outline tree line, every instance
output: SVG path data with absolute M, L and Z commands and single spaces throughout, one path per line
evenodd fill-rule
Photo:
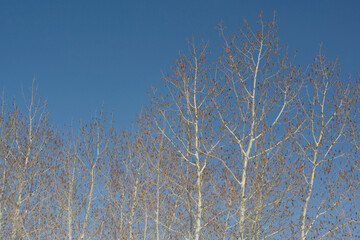
M 180 54 L 169 74 L 164 75 L 166 90 L 150 88 L 150 105 L 141 112 L 130 129 L 117 129 L 111 114 L 100 112 L 76 128 L 71 127 L 59 130 L 51 123 L 45 104 L 37 97 L 35 84 L 30 97 L 25 101 L 26 109 L 20 109 L 15 103 L 8 105 L 3 99 L 0 117 L 0 239 L 7 239 L 185 239 L 189 240 L 210 239 L 355 239 L 360 237 L 359 179 L 359 110 L 360 80 L 343 77 L 337 61 L 328 61 L 320 50 L 310 65 L 303 67 L 296 65 L 278 39 L 276 18 L 265 21 L 261 15 L 254 29 L 247 23 L 235 33 L 229 35 L 221 23 L 217 28 L 223 43 L 221 53 L 215 56 L 210 52 L 207 42 L 199 45 L 190 40 L 188 54 Z

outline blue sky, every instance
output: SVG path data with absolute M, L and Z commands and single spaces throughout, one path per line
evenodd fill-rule
M 158 1 L 132 0 L 107 1 L 79 0 L 47 1 L 35 0 L 31 1 L 3 0 L 0 4 L 0 89 L 4 90 L 6 99 L 16 98 L 18 103 L 22 101 L 21 87 L 28 91 L 34 76 L 37 80 L 39 94 L 47 100 L 51 118 L 58 124 L 66 124 L 82 119 L 88 120 L 92 113 L 104 103 L 105 111 L 114 111 L 116 120 L 120 126 L 128 126 L 148 101 L 147 92 L 151 85 L 162 86 L 161 71 L 168 73 L 180 50 L 187 50 L 186 38 L 193 38 L 197 41 L 210 40 L 210 47 L 216 48 L 220 41 L 215 27 L 221 20 L 231 33 L 243 24 L 243 17 L 251 24 L 255 24 L 258 15 L 262 10 L 265 17 L 271 17 L 273 10 L 277 11 L 279 22 L 279 35 L 281 42 L 289 44 L 290 54 L 299 49 L 297 64 L 308 65 L 319 48 L 321 42 L 327 56 L 332 60 L 337 55 L 344 73 L 351 72 L 355 77 L 360 68 L 360 1 L 334 0 L 291 0 L 250 0 L 246 1 L 238 0 L 177 1 L 167 0 Z

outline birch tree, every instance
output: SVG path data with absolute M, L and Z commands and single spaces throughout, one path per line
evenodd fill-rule
M 146 239 L 148 229 L 149 229 L 148 223 L 149 219 L 147 213 L 148 208 L 144 199 L 146 194 L 146 187 L 149 183 L 145 174 L 146 163 L 141 141 L 142 141 L 137 132 L 130 133 L 125 130 L 119 134 L 115 134 L 113 138 L 114 149 L 111 155 L 111 159 L 109 162 L 110 168 L 108 173 L 106 185 L 107 191 L 107 205 L 109 209 L 109 217 L 108 228 L 113 239 Z
M 317 239 L 338 238 L 354 238 L 349 233 L 359 222 L 359 212 L 350 210 L 354 200 L 358 195 L 359 180 L 358 168 L 359 164 L 356 155 L 352 155 L 352 145 L 346 138 L 346 133 L 353 130 L 353 123 L 352 116 L 355 100 L 358 93 L 357 85 L 352 88 L 351 81 L 340 79 L 340 70 L 337 62 L 326 62 L 324 54 L 320 52 L 315 58 L 307 78 L 307 83 L 303 91 L 304 97 L 300 99 L 304 118 L 300 120 L 306 122 L 306 127 L 297 138 L 297 146 L 302 158 L 302 174 L 305 182 L 302 197 L 303 202 L 301 219 L 300 236 L 302 240 L 308 239 L 316 236 Z
M 178 217 L 181 228 L 179 230 L 185 239 L 193 239 L 197 240 L 206 238 L 204 227 L 207 223 L 205 210 L 209 210 L 208 193 L 206 190 L 208 183 L 208 173 L 211 163 L 210 154 L 215 151 L 219 143 L 219 138 L 215 136 L 216 129 L 213 126 L 212 112 L 214 109 L 212 105 L 211 98 L 212 90 L 210 89 L 212 76 L 209 72 L 209 66 L 206 62 L 207 54 L 207 48 L 206 44 L 197 48 L 194 43 L 190 43 L 190 56 L 180 56 L 173 67 L 173 74 L 165 75 L 165 79 L 169 92 L 164 98 L 161 94 L 153 96 L 153 118 L 158 131 L 170 144 L 177 156 L 176 160 L 178 165 L 177 175 L 172 180 L 175 188 L 179 190 L 179 199 L 184 211 L 182 218 Z
M 296 176 L 292 171 L 293 165 L 291 157 L 291 152 L 288 148 L 290 137 L 297 133 L 301 127 L 293 124 L 292 119 L 296 117 L 298 111 L 294 107 L 294 100 L 297 95 L 302 83 L 301 71 L 288 59 L 286 49 L 280 46 L 277 36 L 276 16 L 269 22 L 263 21 L 261 13 L 258 22 L 258 27 L 255 31 L 245 22 L 245 27 L 232 36 L 226 37 L 223 26 L 219 25 L 219 32 L 224 42 L 224 53 L 219 59 L 219 66 L 217 71 L 218 81 L 216 92 L 219 93 L 213 101 L 217 111 L 218 119 L 228 137 L 230 144 L 227 150 L 231 155 L 226 158 L 218 157 L 226 172 L 231 176 L 237 196 L 235 202 L 231 203 L 237 215 L 232 221 L 236 226 L 237 232 L 232 234 L 232 238 L 243 239 L 262 239 L 278 235 L 283 230 L 288 227 L 286 222 L 281 220 L 289 214 L 289 195 L 296 183 L 292 179 Z
M 51 206 L 50 184 L 51 180 L 50 169 L 54 166 L 57 154 L 55 141 L 56 143 L 57 138 L 48 118 L 48 114 L 46 110 L 46 106 L 37 95 L 37 91 L 34 80 L 28 98 L 24 92 L 25 110 L 23 115 L 21 109 L 14 103 L 8 114 L 4 114 L 5 109 L 2 109 L 2 120 L 1 145 L 2 149 L 1 166 L 1 174 L 2 179 L 1 184 L 1 233 L 4 238 L 13 239 L 21 239 L 42 238 L 52 232 L 54 218 L 53 220 L 50 212 L 45 210 Z
M 360 150 L 359 117 L 360 81 L 342 77 L 337 62 L 327 62 L 321 50 L 310 66 L 303 68 L 294 64 L 295 58 L 290 57 L 286 46 L 281 46 L 278 38 L 276 14 L 270 21 L 265 21 L 261 13 L 255 29 L 247 24 L 230 36 L 221 23 L 218 28 L 222 45 L 211 53 L 208 42 L 198 45 L 189 41 L 188 55 L 180 53 L 169 74 L 164 74 L 165 88 L 150 88 L 150 105 L 143 110 L 131 127 L 125 130 L 116 128 L 111 116 L 101 111 L 88 121 L 81 121 L 78 128 L 55 130 L 49 119 L 46 106 L 38 99 L 34 83 L 31 94 L 25 101 L 25 109 L 13 104 L 7 107 L 2 100 L 0 115 L 0 239 L 115 239 L 119 240 L 152 239 L 196 240 L 219 239 L 261 240 L 266 239 L 356 239 L 360 230 L 359 185 L 360 164 L 358 158 Z
M 170 173 L 174 170 L 171 165 L 175 156 L 169 143 L 162 134 L 157 134 L 157 128 L 153 125 L 153 121 L 148 114 L 142 113 L 138 122 L 141 142 L 140 140 L 141 147 L 146 165 L 143 172 L 147 179 L 146 190 L 143 195 L 143 202 L 142 207 L 145 208 L 144 214 L 148 216 L 147 224 L 149 227 L 150 231 L 147 231 L 148 236 L 152 236 L 156 240 L 173 238 L 172 237 L 174 233 L 173 227 L 176 222 L 173 213 L 177 211 L 176 205 L 172 204 L 174 199 L 176 202 L 176 197 L 174 198 L 174 193 L 171 182 L 172 177 Z
M 64 230 L 60 232 L 62 239 L 82 239 L 101 238 L 105 235 L 104 230 L 106 211 L 102 206 L 103 199 L 105 195 L 104 187 L 105 185 L 105 169 L 104 164 L 108 163 L 111 150 L 111 142 L 113 131 L 111 120 L 109 120 L 104 112 L 101 112 L 95 116 L 90 123 L 80 123 L 78 133 L 74 129 L 64 137 L 63 141 L 60 165 L 54 172 L 56 179 L 56 199 L 60 212 L 58 216 L 62 223 L 60 227 Z
M 0 124 L 1 128 L 0 144 L 1 148 L 1 176 L 0 209 L 0 237 L 3 238 L 6 236 L 10 235 L 9 230 L 10 218 L 9 220 L 10 215 L 8 203 L 11 195 L 9 195 L 11 188 L 10 184 L 10 180 L 14 170 L 14 164 L 12 164 L 12 159 L 11 157 L 14 150 L 16 139 L 16 132 L 18 124 L 18 112 L 5 109 L 6 107 L 4 99 L 2 99 Z

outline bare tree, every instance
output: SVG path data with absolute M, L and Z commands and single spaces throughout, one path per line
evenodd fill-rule
M 332 237 L 355 237 L 348 235 L 349 231 L 354 225 L 359 223 L 359 212 L 351 212 L 351 206 L 358 188 L 358 161 L 351 151 L 351 144 L 346 140 L 345 133 L 351 131 L 352 119 L 351 113 L 354 105 L 354 97 L 358 94 L 347 81 L 339 78 L 340 70 L 336 62 L 326 62 L 324 55 L 320 51 L 311 67 L 310 72 L 300 101 L 304 118 L 300 120 L 306 123 L 306 127 L 297 138 L 297 144 L 302 160 L 302 174 L 305 182 L 302 196 L 303 202 L 300 231 L 302 240 L 313 237 L 320 239 Z
M 145 232 L 150 235 L 144 234 L 144 240 L 148 236 L 153 236 L 153 239 L 157 240 L 170 238 L 172 226 L 174 219 L 171 219 L 172 214 L 170 212 L 166 212 L 166 208 L 171 204 L 171 184 L 166 177 L 170 176 L 166 173 L 171 170 L 169 163 L 171 163 L 173 155 L 171 146 L 165 139 L 163 135 L 156 134 L 156 130 L 151 119 L 146 118 L 146 114 L 142 114 L 141 117 L 137 123 L 139 128 L 140 136 L 140 146 L 139 150 L 143 152 L 143 159 L 146 163 L 143 173 L 147 179 L 146 188 L 143 193 L 142 208 L 145 209 L 144 213 L 147 220 L 146 223 L 150 231 Z
M 213 126 L 213 116 L 212 112 L 214 109 L 211 99 L 213 92 L 211 88 L 212 83 L 211 78 L 209 64 L 206 63 L 207 51 L 207 44 L 197 48 L 193 42 L 189 44 L 190 50 L 190 56 L 180 56 L 173 67 L 173 74 L 165 76 L 165 79 L 169 92 L 164 98 L 161 94 L 153 97 L 153 104 L 152 117 L 158 133 L 170 144 L 177 156 L 173 161 L 177 161 L 178 169 L 174 171 L 177 174 L 169 177 L 176 190 L 177 200 L 180 205 L 182 210 L 175 210 L 179 213 L 177 225 L 181 226 L 181 229 L 173 230 L 186 239 L 201 239 L 206 238 L 205 227 L 208 223 L 206 219 L 207 213 L 204 211 L 210 210 L 208 188 L 209 183 L 208 180 L 211 162 L 211 153 L 214 153 L 220 141 L 220 136 L 215 136 L 216 130 Z
M 72 239 L 83 239 L 100 238 L 104 233 L 104 229 L 106 210 L 101 205 L 104 195 L 105 197 L 104 164 L 108 164 L 110 153 L 110 142 L 112 138 L 113 130 L 111 122 L 107 124 L 106 114 L 100 111 L 100 114 L 95 116 L 90 124 L 86 124 L 80 123 L 78 134 L 68 134 L 69 137 L 64 141 L 64 145 L 62 150 L 61 165 L 54 173 L 57 177 L 57 196 L 58 208 L 62 209 L 58 219 L 63 221 L 62 226 L 63 230 L 60 234 L 65 235 L 61 238 Z
M 35 80 L 33 83 L 29 98 L 25 98 L 26 113 L 23 115 L 15 103 L 6 115 L 3 105 L 1 116 L 1 180 L 0 208 L 1 234 L 3 238 L 16 239 L 28 239 L 35 238 L 39 239 L 51 234 L 54 219 L 49 211 L 45 210 L 51 206 L 50 183 L 50 170 L 54 165 L 57 156 L 56 149 L 56 142 L 57 138 L 55 132 L 50 124 L 46 110 L 46 105 L 42 104 L 36 93 Z
M 116 134 L 113 139 L 114 149 L 111 156 L 110 167 L 108 173 L 106 185 L 107 189 L 107 205 L 109 209 L 109 224 L 108 228 L 113 239 L 138 239 L 145 238 L 147 233 L 148 225 L 146 221 L 148 220 L 147 209 L 143 200 L 144 196 L 144 189 L 148 183 L 144 171 L 146 164 L 145 157 L 143 153 L 141 140 L 136 133 L 131 133 L 123 132 L 120 134 Z
M 30 97 L 25 100 L 25 110 L 13 103 L 9 108 L 2 100 L 0 116 L 0 239 L 135 239 L 185 239 L 190 240 L 213 239 L 302 239 L 356 239 L 360 224 L 359 191 L 359 166 L 358 155 L 360 150 L 359 121 L 360 80 L 342 79 L 337 63 L 327 62 L 322 52 L 317 55 L 313 64 L 304 71 L 288 57 L 287 49 L 278 42 L 276 14 L 271 21 L 264 21 L 261 13 L 255 29 L 247 24 L 229 37 L 221 24 L 218 29 L 223 43 L 220 53 L 210 53 L 208 43 L 197 46 L 193 41 L 189 43 L 188 55 L 180 54 L 169 74 L 164 76 L 166 89 L 161 91 L 152 87 L 150 97 L 151 105 L 143 110 L 131 127 L 126 130 L 116 129 L 112 117 L 102 112 L 94 116 L 88 124 L 80 122 L 78 128 L 55 130 L 49 120 L 45 105 L 37 98 L 34 82 Z
M 6 106 L 3 98 L 2 102 L 1 117 L 1 139 L 0 137 L 1 145 L 1 189 L 0 202 L 1 206 L 0 211 L 0 220 L 1 228 L 0 230 L 1 238 L 10 235 L 9 229 L 9 225 L 11 222 L 10 218 L 11 214 L 9 211 L 9 203 L 11 195 L 9 194 L 11 190 L 10 180 L 15 171 L 13 162 L 11 157 L 15 147 L 16 137 L 16 133 L 17 127 L 19 123 L 18 115 L 18 111 L 5 110 Z
M 292 119 L 296 117 L 298 111 L 294 107 L 294 100 L 301 86 L 301 71 L 288 60 L 286 51 L 278 43 L 275 15 L 272 21 L 264 22 L 261 14 L 258 23 L 259 28 L 255 31 L 247 25 L 234 36 L 226 37 L 222 25 L 219 26 L 219 31 L 224 40 L 224 54 L 220 57 L 218 73 L 219 78 L 216 92 L 220 93 L 214 101 L 218 114 L 218 119 L 229 138 L 231 153 L 226 159 L 218 158 L 227 172 L 232 178 L 236 195 L 235 202 L 230 202 L 238 216 L 231 215 L 238 231 L 231 237 L 241 239 L 262 239 L 277 235 L 283 230 L 288 227 L 286 221 L 282 221 L 289 213 L 289 195 L 296 183 L 290 184 L 293 178 L 291 152 L 287 150 L 290 138 L 299 131 L 301 126 L 292 124 Z

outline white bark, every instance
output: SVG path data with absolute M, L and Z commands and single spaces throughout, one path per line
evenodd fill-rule
M 253 144 L 255 140 L 255 125 L 257 121 L 256 113 L 255 109 L 256 95 L 256 91 L 257 79 L 260 62 L 262 51 L 263 44 L 261 41 L 254 74 L 253 83 L 253 89 L 251 97 L 251 118 L 250 135 L 250 139 L 249 144 L 245 153 L 243 163 L 242 174 L 240 186 L 241 190 L 240 201 L 240 212 L 239 231 L 241 240 L 245 239 L 245 221 L 246 215 L 245 217 L 246 211 L 246 188 L 248 165 Z M 244 149 L 244 147 L 242 146 L 239 148 Z M 242 144 L 244 143 L 239 143 Z
M 87 197 L 87 206 L 81 232 L 80 239 L 84 239 L 85 238 L 86 230 L 88 223 L 92 206 L 93 198 L 93 194 L 95 182 L 95 170 L 96 164 L 94 164 L 91 169 L 90 174 L 90 179 L 91 177 L 89 191 Z
M 23 202 L 24 186 L 28 181 L 27 176 L 28 166 L 32 149 L 33 135 L 33 122 L 36 115 L 36 108 L 33 113 L 34 96 L 34 92 L 32 92 L 30 102 L 28 108 L 28 134 L 27 136 L 28 140 L 26 148 L 26 153 L 21 155 L 25 157 L 23 166 L 20 161 L 18 166 L 20 173 L 17 192 L 16 191 L 17 196 L 16 201 L 15 210 L 13 218 L 13 224 L 11 238 L 13 240 L 23 237 L 19 235 L 21 228 L 26 232 L 23 234 L 28 234 L 24 225 L 23 227 L 21 208 Z M 16 142 L 19 151 L 21 154 L 21 147 L 17 139 Z
M 199 119 L 198 113 L 197 96 L 197 80 L 198 66 L 197 59 L 195 56 L 195 69 L 194 86 L 193 95 L 194 117 L 194 122 L 193 122 L 195 133 L 194 132 L 195 138 L 195 151 L 196 165 L 197 177 L 196 181 L 197 193 L 196 219 L 195 224 L 195 240 L 199 240 L 200 238 L 202 226 L 202 207 L 203 209 L 202 202 L 203 202 L 202 197 L 202 172 L 206 165 L 202 166 L 200 159 L 199 152 L 200 148 L 198 119 Z
M 73 231 L 72 233 L 73 227 L 73 206 L 74 188 L 75 176 L 76 164 L 76 160 L 77 159 L 73 158 L 73 165 L 70 164 L 70 162 L 69 163 L 69 166 L 68 170 L 70 174 L 69 183 L 69 190 L 67 194 L 67 217 L 68 215 L 67 221 L 68 239 L 71 240 L 73 239 Z M 70 166 L 72 166 L 72 168 L 71 170 Z M 70 161 L 70 158 L 69 160 L 67 161 Z
M 308 205 L 309 205 L 312 194 L 314 184 L 316 168 L 318 164 L 317 161 L 317 151 L 319 150 L 316 150 L 312 164 L 312 168 L 311 172 L 310 179 L 308 186 L 308 190 L 303 209 L 301 223 L 301 239 L 304 240 L 305 240 L 308 232 L 307 230 L 307 226 L 306 219 L 308 211 Z
M 139 183 L 139 174 L 137 174 L 137 177 L 135 181 L 134 189 L 132 197 L 132 201 L 130 215 L 128 223 L 129 227 L 129 238 L 130 240 L 134 239 L 133 232 L 133 224 L 135 212 L 135 210 L 137 203 L 137 198 Z

